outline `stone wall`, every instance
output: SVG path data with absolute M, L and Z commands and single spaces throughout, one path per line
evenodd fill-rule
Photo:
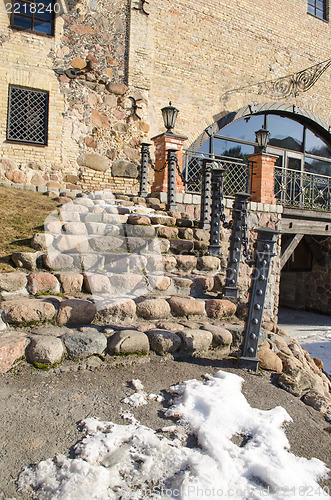
M 98 3 L 91 0 L 79 3 L 57 17 L 54 37 L 47 37 L 31 32 L 19 31 L 10 27 L 4 3 L 0 5 L 0 111 L 0 181 L 22 185 L 40 186 L 39 190 L 50 189 L 78 189 L 86 186 L 83 179 L 96 171 L 107 171 L 109 176 L 113 162 L 124 161 L 137 166 L 140 156 L 140 145 L 150 128 L 144 120 L 145 95 L 143 91 L 127 86 L 128 46 L 128 4 L 119 0 L 106 0 Z M 47 146 L 37 146 L 6 141 L 8 90 L 9 84 L 49 91 L 49 119 L 48 142 Z M 86 153 L 93 157 L 93 161 L 86 162 Z M 125 191 L 128 183 L 123 181 L 121 189 Z
M 180 0 L 176 2 L 160 0 L 142 5 L 132 0 L 83 0 L 56 18 L 55 37 L 47 37 L 10 28 L 5 4 L 0 4 L 0 159 L 9 160 L 0 170 L 0 181 L 43 186 L 51 182 L 66 188 L 68 174 L 76 176 L 74 184 L 80 185 L 80 177 L 90 172 L 91 166 L 84 163 L 84 152 L 101 155 L 109 170 L 114 161 L 139 162 L 139 143 L 164 130 L 160 110 L 170 99 L 180 110 L 175 131 L 189 137 L 185 146 L 192 144 L 205 128 L 221 117 L 252 103 L 276 102 L 299 106 L 329 121 L 331 106 L 326 89 L 331 79 L 330 71 L 325 72 L 311 89 L 294 97 L 281 97 L 272 94 L 264 95 L 243 86 L 274 79 L 303 69 L 328 58 L 328 42 L 330 38 L 330 24 L 308 15 L 306 2 L 296 0 L 279 8 L 278 4 L 269 0 L 262 4 L 256 0 L 236 5 L 225 1 L 210 0 L 206 2 Z M 8 84 L 47 90 L 50 94 L 48 145 L 43 147 L 6 142 Z M 239 88 L 225 98 L 223 93 Z M 67 69 L 76 70 L 76 75 L 66 73 Z
M 319 253 L 318 258 L 315 255 L 313 262 L 313 267 L 311 272 L 306 275 L 304 288 L 305 308 L 309 310 L 312 310 L 328 314 L 331 314 L 331 289 L 330 285 L 331 281 L 331 242 L 327 240 L 318 244 Z

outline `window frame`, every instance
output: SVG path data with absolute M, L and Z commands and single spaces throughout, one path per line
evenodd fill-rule
M 6 142 L 16 144 L 20 144 L 32 146 L 37 147 L 43 147 L 48 146 L 48 140 L 49 118 L 49 91 L 43 89 L 39 89 L 12 84 L 10 84 L 8 88 L 8 94 L 7 117 L 6 138 Z M 13 138 L 9 136 L 10 123 L 11 107 L 11 90 L 13 88 L 25 90 L 28 92 L 37 92 L 45 94 L 47 97 L 45 103 L 45 107 L 43 119 L 44 141 L 43 143 L 26 140 L 22 140 Z
M 308 0 L 307 5 L 307 13 L 312 16 L 323 21 L 328 22 L 327 8 L 328 6 L 328 0 Z M 317 5 L 317 1 L 321 1 L 323 4 L 323 10 L 318 7 Z M 314 13 L 309 11 L 309 7 L 313 8 L 314 9 Z M 322 17 L 317 13 L 319 12 L 323 12 Z
M 15 4 L 17 4 L 17 0 L 11 0 L 12 7 L 11 11 L 10 22 L 10 27 L 15 30 L 27 32 L 37 34 L 37 35 L 52 38 L 55 36 L 55 5 L 57 4 L 57 0 L 51 0 L 51 20 L 47 20 L 40 18 L 33 13 L 29 14 L 24 14 L 19 12 L 15 12 Z M 46 33 L 33 29 L 34 25 L 35 18 L 38 21 L 43 21 L 51 25 L 51 34 Z M 27 19 L 31 19 L 32 29 L 27 28 L 15 25 L 14 22 L 14 16 L 18 16 Z M 38 5 L 43 5 L 41 1 L 39 4 L 38 0 L 36 2 L 32 0 L 19 0 L 23 3 L 29 5 L 33 4 Z

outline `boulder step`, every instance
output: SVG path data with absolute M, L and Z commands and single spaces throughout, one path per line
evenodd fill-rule
M 159 272 L 157 266 L 155 271 L 149 272 L 144 267 L 143 271 L 136 266 L 137 272 L 126 272 L 127 267 L 125 263 L 118 264 L 111 272 L 88 272 L 84 273 L 74 272 L 46 272 L 38 271 L 29 273 L 17 272 L 0 274 L 0 295 L 4 299 L 19 296 L 37 296 L 45 293 L 58 295 L 63 294 L 69 294 L 74 296 L 89 295 L 95 295 L 116 296 L 120 294 L 138 296 L 148 293 L 172 295 L 182 295 L 203 296 L 207 293 L 219 293 L 222 289 L 224 273 L 199 270 L 197 274 L 195 270 L 191 272 L 179 271 L 177 267 L 171 272 Z

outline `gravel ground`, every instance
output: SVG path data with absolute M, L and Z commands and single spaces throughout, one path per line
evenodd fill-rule
M 214 373 L 221 368 L 236 373 L 245 379 L 243 391 L 250 404 L 261 409 L 269 409 L 278 405 L 284 406 L 293 419 L 293 423 L 286 424 L 286 432 L 294 454 L 308 458 L 317 457 L 331 467 L 330 450 L 331 439 L 330 427 L 318 412 L 305 405 L 297 398 L 273 385 L 270 374 L 266 372 L 258 375 L 237 369 L 231 360 L 224 361 L 210 355 L 205 358 L 201 357 L 183 358 L 161 357 L 151 354 L 150 356 L 124 358 L 102 362 L 101 367 L 93 371 L 85 369 L 78 370 L 79 364 L 67 361 L 59 368 L 45 372 L 39 371 L 24 363 L 13 371 L 3 375 L 0 387 L 0 420 L 2 424 L 0 430 L 1 447 L 0 452 L 0 499 L 21 499 L 26 497 L 19 494 L 16 489 L 16 479 L 24 466 L 52 457 L 59 452 L 70 456 L 72 447 L 82 436 L 78 426 L 79 421 L 89 416 L 121 423 L 120 409 L 128 407 L 120 401 L 125 397 L 135 392 L 130 383 L 133 378 L 140 378 L 147 392 L 159 393 L 173 384 L 193 378 L 199 379 L 206 373 Z M 162 413 L 163 405 L 152 400 L 148 405 L 135 408 L 133 413 L 142 423 L 155 429 L 168 425 L 169 419 L 164 418 Z M 322 484 L 331 489 L 331 479 Z

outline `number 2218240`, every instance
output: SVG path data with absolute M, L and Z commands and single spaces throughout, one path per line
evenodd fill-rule
M 38 14 L 51 13 L 60 14 L 60 4 L 56 3 L 53 4 L 51 3 L 47 5 L 35 3 L 17 3 L 19 2 L 9 3 L 9 2 L 5 4 L 6 8 L 6 12 L 9 14 Z

